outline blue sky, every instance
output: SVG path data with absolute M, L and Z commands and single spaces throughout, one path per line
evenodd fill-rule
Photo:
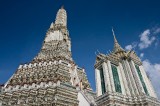
M 95 90 L 94 68 L 95 58 L 96 58 L 95 51 L 99 51 L 106 54 L 113 49 L 113 38 L 111 28 L 113 25 L 115 32 L 116 36 L 119 42 L 123 48 L 135 50 L 138 56 L 140 56 L 145 66 L 145 68 L 150 77 L 157 92 L 160 96 L 160 83 L 157 81 L 160 77 L 160 41 L 159 43 L 160 35 L 160 7 L 159 9 L 160 2 L 155 0 L 136 0 L 132 1 L 126 0 L 73 0 L 37 0 L 0 0 L 0 66 L 0 84 L 5 83 L 16 70 L 19 64 L 22 64 L 30 61 L 36 56 L 40 49 L 45 36 L 45 34 L 50 25 L 55 19 L 56 14 L 61 5 L 64 5 L 68 15 L 68 30 L 69 30 L 72 43 L 72 52 L 73 58 L 78 65 L 85 68 L 90 82 L 93 89 Z

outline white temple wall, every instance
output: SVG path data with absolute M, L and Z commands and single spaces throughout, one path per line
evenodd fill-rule
M 143 66 L 141 66 L 143 65 L 139 66 L 139 68 L 142 74 L 142 76 L 146 85 L 148 91 L 150 96 L 157 98 L 157 96 L 154 91 L 153 87 L 150 82 L 145 71 L 144 70 Z
M 106 92 L 111 92 L 111 83 L 109 73 L 109 71 L 106 63 L 105 62 L 102 64 L 103 68 L 104 76 L 105 82 Z
M 120 82 L 121 86 L 122 94 L 126 95 L 124 84 L 123 79 L 121 73 L 120 66 L 117 66 L 117 69 Z
M 142 92 L 140 88 L 140 83 L 141 83 L 138 76 L 137 77 L 136 71 L 137 71 L 134 64 L 132 60 L 130 62 L 129 60 L 130 69 L 131 67 L 131 72 L 132 72 L 135 83 L 136 90 L 136 94 L 138 94 L 139 96 L 140 92 Z
M 135 96 L 139 94 L 138 93 L 137 87 L 135 82 L 136 82 L 134 77 L 133 74 L 132 70 L 130 69 L 133 67 L 130 67 L 129 63 L 126 59 L 126 65 L 128 69 L 129 74 L 131 81 L 131 82 L 133 93 Z
M 111 91 L 114 92 L 115 92 L 115 88 L 113 76 L 112 72 L 111 63 L 109 60 L 107 62 L 109 73 L 111 84 Z
M 79 106 L 90 106 L 90 103 L 89 103 L 81 92 L 78 92 L 78 94 Z
M 127 96 L 131 96 L 129 88 L 128 89 L 127 78 L 125 76 L 124 70 L 121 63 L 119 63 L 119 67 L 122 77 L 123 82 L 124 82 L 125 93 Z
M 131 81 L 130 76 L 127 65 L 126 66 L 126 61 L 124 59 L 122 62 L 122 66 L 124 70 L 125 75 L 127 82 L 127 86 L 128 84 L 129 91 L 132 97 L 134 95 L 134 91 L 132 90 L 134 90 L 132 86 L 132 82 Z
M 140 79 L 136 68 L 135 65 L 135 64 L 131 59 L 131 62 L 135 71 L 136 75 L 137 76 L 140 87 L 140 94 L 141 92 L 145 93 L 145 91 L 144 90 Z
M 96 82 L 96 88 L 97 96 L 98 96 L 102 95 L 101 84 L 100 74 L 98 69 L 95 69 Z

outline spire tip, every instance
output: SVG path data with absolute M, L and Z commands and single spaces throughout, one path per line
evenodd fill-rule
M 61 9 L 64 9 L 64 5 L 63 6 L 62 4 Z
M 115 34 L 113 27 L 112 26 L 112 31 L 115 43 L 116 41 L 117 43 L 117 40 Z
M 123 51 L 124 51 L 122 48 L 119 44 L 117 40 L 114 32 L 113 28 L 112 26 L 112 31 L 114 39 L 114 52 Z

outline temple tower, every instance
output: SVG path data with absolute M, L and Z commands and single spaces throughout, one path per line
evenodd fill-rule
M 66 11 L 62 6 L 61 9 L 58 10 L 56 17 L 55 23 L 52 22 L 49 29 L 48 30 L 43 44 L 40 52 L 34 59 L 36 61 L 47 60 L 55 58 L 61 58 L 66 59 L 73 62 L 71 54 L 71 41 L 69 36 L 69 32 L 67 28 L 67 15 Z
M 72 58 L 71 51 L 71 41 L 69 36 L 69 32 L 67 28 L 67 14 L 65 9 L 62 7 L 58 10 L 55 22 L 52 22 L 48 30 L 40 51 L 36 57 L 30 62 L 23 64 L 19 65 L 19 67 L 9 80 L 5 84 L 2 88 L 0 94 L 0 106 L 83 106 L 84 101 L 88 106 L 95 103 L 92 102 L 94 99 L 92 95 L 94 95 L 91 88 L 86 75 L 85 69 L 79 67 L 75 63 Z
M 112 30 L 114 39 L 114 46 L 113 51 L 109 54 L 105 54 L 99 53 L 96 58 L 95 68 L 96 82 L 96 91 L 97 95 L 96 102 L 98 106 L 106 106 L 110 105 L 123 106 L 141 105 L 150 106 L 156 106 L 160 105 L 160 103 L 157 99 L 157 97 L 150 81 L 145 72 L 141 61 L 134 51 L 125 51 L 119 44 L 117 40 L 114 32 L 112 28 Z

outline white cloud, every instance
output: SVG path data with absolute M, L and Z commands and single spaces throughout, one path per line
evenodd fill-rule
M 138 45 L 139 49 L 142 49 L 140 50 L 147 48 L 153 44 L 154 43 L 156 47 L 158 45 L 159 41 L 160 40 L 156 39 L 156 37 L 160 32 L 160 27 L 154 27 L 150 29 L 147 29 L 142 33 L 139 35 L 140 39 L 140 41 L 138 42 L 133 42 L 133 43 L 126 46 L 125 47 L 126 50 L 130 50 L 135 49 Z
M 126 51 L 127 50 L 131 50 L 136 48 L 137 46 L 137 42 L 133 42 L 132 44 L 125 46 Z
M 126 48 L 124 49 L 128 50 L 132 50 L 133 49 L 132 45 L 128 45 L 124 47 Z
M 155 69 L 159 71 L 160 73 L 160 64 L 155 64 Z
M 155 34 L 156 34 L 160 33 L 160 28 L 156 28 L 153 32 Z
M 140 58 L 143 58 L 144 57 L 144 53 L 141 53 L 140 56 Z
M 151 62 L 148 60 L 144 60 L 143 63 L 144 68 L 147 74 L 148 74 L 151 81 L 155 90 L 158 97 L 160 100 L 160 85 L 159 81 L 160 77 L 160 64 L 156 63 L 156 64 L 149 63 Z
M 154 36 L 150 36 L 151 34 L 150 30 L 148 29 L 144 31 L 140 36 L 140 42 L 138 46 L 139 46 L 139 49 L 142 49 L 147 48 L 154 42 L 156 38 Z

